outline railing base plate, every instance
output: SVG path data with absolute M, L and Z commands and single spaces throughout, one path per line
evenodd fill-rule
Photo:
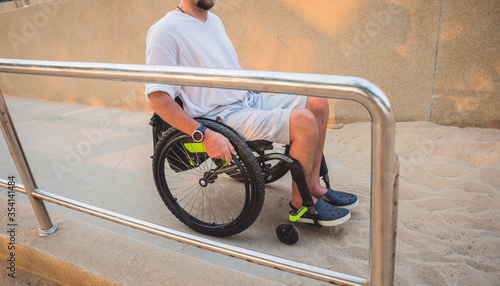
M 37 235 L 41 237 L 45 237 L 54 233 L 58 230 L 58 225 L 56 224 L 54 224 L 53 227 L 47 230 L 44 230 L 40 228 L 37 231 Z

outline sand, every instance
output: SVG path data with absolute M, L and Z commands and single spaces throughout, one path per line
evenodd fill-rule
M 396 138 L 396 150 L 401 160 L 395 285 L 500 285 L 500 147 L 500 130 L 442 126 L 427 122 L 397 123 Z M 40 189 L 187 232 L 193 233 L 171 215 L 159 198 L 152 181 L 150 156 L 152 149 L 149 121 L 149 114 L 145 113 L 8 98 L 8 102 Z M 290 175 L 266 187 L 266 200 L 262 213 L 252 227 L 237 236 L 217 240 L 321 267 L 362 277 L 368 277 L 368 258 L 370 183 L 370 123 L 344 124 L 328 131 L 325 152 L 334 188 L 358 194 L 361 204 L 353 211 L 351 220 L 338 227 L 318 229 L 300 225 L 301 239 L 295 246 L 288 246 L 279 242 L 274 234 L 275 226 L 287 219 L 286 211 L 290 193 Z M 183 253 L 232 267 L 233 261 L 195 248 L 172 246 L 164 238 L 142 235 L 116 227 L 117 232 L 160 247 L 173 248 Z M 64 164 L 69 155 L 89 139 L 89 132 L 102 130 L 103 121 L 109 127 L 85 154 L 69 166 Z M 0 143 L 0 177 L 16 173 L 3 140 Z M 56 208 L 61 212 L 99 226 L 103 224 L 101 220 L 74 211 Z M 305 283 L 299 278 L 270 278 L 276 281 L 294 285 Z M 54 162 L 59 162 L 69 168 L 58 174 L 54 169 Z M 88 255 L 85 250 L 75 246 L 75 255 Z M 107 223 L 106 227 L 112 231 L 114 224 Z M 55 208 L 50 204 L 49 211 Z
M 426 122 L 397 123 L 396 136 L 396 150 L 401 160 L 400 179 L 398 228 L 395 285 L 500 285 L 500 130 L 442 126 Z M 367 255 L 366 247 L 369 222 L 369 191 L 366 187 L 369 183 L 370 142 L 369 137 L 370 123 L 345 124 L 340 130 L 329 130 L 325 153 L 329 159 L 330 175 L 337 188 L 358 194 L 362 203 L 353 212 L 352 219 L 341 227 L 330 229 L 335 247 L 321 242 L 315 246 L 314 254 L 310 261 L 318 265 L 332 265 L 332 269 L 364 277 L 369 268 L 365 262 Z M 331 254 L 318 257 L 317 253 Z M 317 231 L 312 230 L 308 237 Z
M 397 129 L 397 151 L 401 159 L 400 206 L 396 281 L 402 285 L 426 284 L 433 285 L 500 285 L 500 184 L 500 130 L 469 128 L 444 127 L 428 123 L 401 123 Z

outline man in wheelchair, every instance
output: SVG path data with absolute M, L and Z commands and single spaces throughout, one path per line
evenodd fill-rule
M 321 185 L 319 176 L 329 114 L 328 101 L 323 98 L 289 95 L 279 95 L 237 90 L 158 84 L 146 84 L 146 96 L 152 109 L 165 121 L 176 129 L 192 136 L 193 142 L 201 142 L 210 158 L 231 162 L 232 156 L 236 154 L 235 148 L 225 136 L 199 123 L 195 118 L 202 117 L 219 121 L 232 128 L 247 140 L 263 140 L 290 145 L 289 155 L 300 163 L 309 188 L 320 225 L 331 226 L 346 222 L 350 217 L 350 210 L 358 204 L 358 199 L 355 195 L 326 188 Z M 241 69 L 236 52 L 226 33 L 220 18 L 208 10 L 215 5 L 215 0 L 181 0 L 178 7 L 167 14 L 150 28 L 147 37 L 146 63 L 150 65 L 185 66 L 210 68 Z M 294 182 L 288 211 L 296 211 L 304 204 L 298 188 Z M 312 219 L 306 213 L 298 220 L 311 224 Z M 176 97 L 182 101 L 183 107 L 176 103 Z

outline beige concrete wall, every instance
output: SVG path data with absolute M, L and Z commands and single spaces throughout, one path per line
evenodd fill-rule
M 144 64 L 145 35 L 150 24 L 163 14 L 159 13 L 149 18 L 149 5 L 140 5 L 138 1 L 92 1 L 54 0 L 42 4 L 1 14 L 0 23 L 5 28 L 0 37 L 0 57 L 27 59 L 92 62 L 127 63 Z M 16 75 L 0 75 L 0 88 L 5 94 L 19 96 L 88 104 L 95 106 L 107 106 L 143 110 L 148 108 L 143 96 L 144 84 L 77 79 Z M 156 5 L 153 11 L 160 9 L 160 1 L 155 1 Z
M 392 1 L 368 0 L 320 0 L 314 1 L 282 0 L 268 1 L 218 0 L 213 12 L 221 17 L 237 51 L 243 68 L 250 69 L 345 75 L 363 77 L 378 85 L 388 96 L 394 108 L 398 121 L 430 120 L 436 123 L 500 128 L 498 77 L 500 71 L 498 26 L 500 12 L 496 0 L 454 1 L 396 0 Z M 105 1 L 55 0 L 35 6 L 0 14 L 0 57 L 30 59 L 144 64 L 145 34 L 150 26 L 178 4 L 178 0 Z M 7 95 L 48 99 L 130 109 L 148 110 L 143 94 L 143 84 L 0 74 L 0 89 Z M 348 122 L 370 120 L 367 111 L 358 104 L 345 101 L 331 101 L 331 122 Z
M 463 126 L 470 125 L 500 128 L 500 9 L 500 1 L 468 0 L 470 1 L 444 1 L 437 58 L 437 68 L 435 84 L 432 100 L 432 121 L 442 124 Z

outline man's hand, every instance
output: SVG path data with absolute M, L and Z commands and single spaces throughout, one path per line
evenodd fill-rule
M 208 155 L 212 158 L 224 159 L 227 163 L 232 161 L 232 155 L 236 155 L 236 151 L 227 138 L 221 134 L 206 128 L 205 135 L 205 139 L 203 140 L 203 144 Z
M 160 91 L 149 94 L 149 100 L 150 106 L 158 115 L 175 128 L 187 134 L 192 134 L 192 131 L 199 127 L 200 123 L 196 121 L 187 114 L 167 93 Z M 232 160 L 232 155 L 236 155 L 236 151 L 227 138 L 221 134 L 206 128 L 203 144 L 208 155 L 212 158 L 222 159 L 228 162 Z

